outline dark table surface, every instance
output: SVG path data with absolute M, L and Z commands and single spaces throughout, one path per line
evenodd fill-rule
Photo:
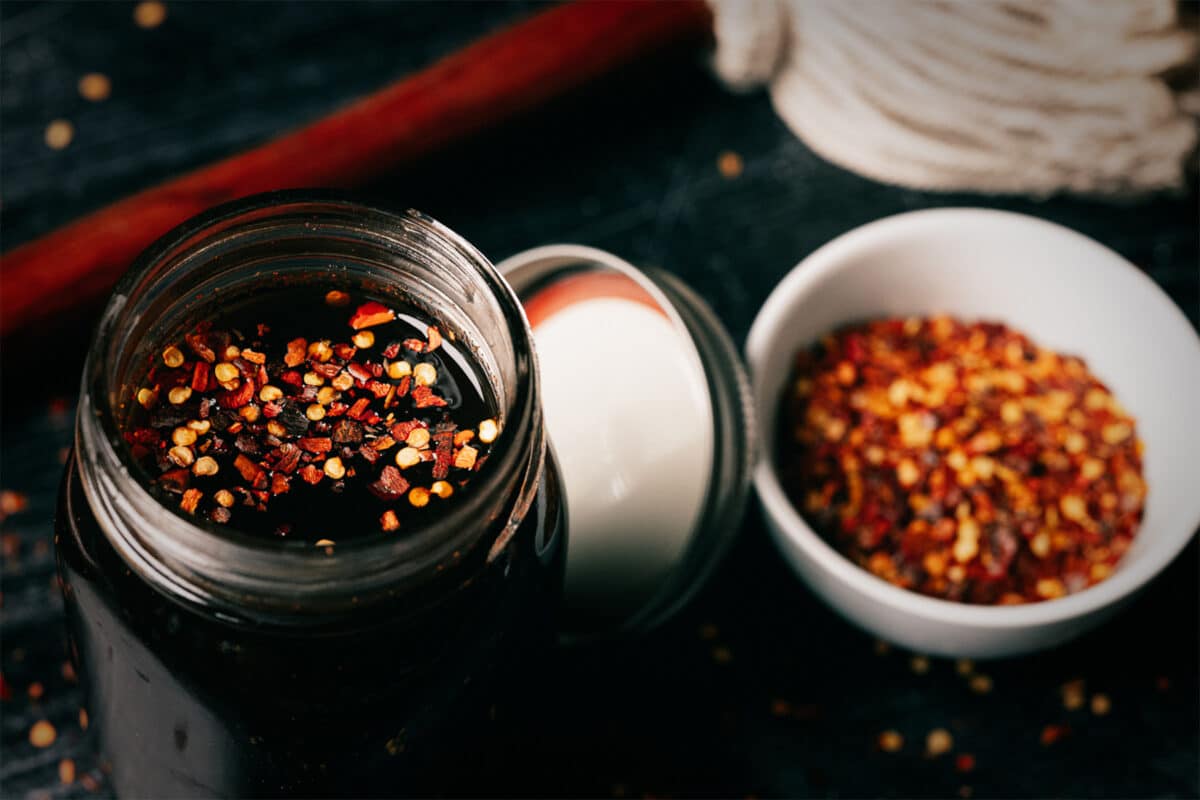
M 885 649 L 826 609 L 782 563 L 751 510 L 734 550 L 707 590 L 681 616 L 651 637 L 596 649 L 558 652 L 549 666 L 545 703 L 529 709 L 530 767 L 511 791 L 564 795 L 1195 797 L 1200 794 L 1197 575 L 1196 542 L 1139 598 L 1104 627 L 1073 643 L 1035 656 L 974 666 L 993 681 L 990 692 L 974 691 L 952 662 L 934 659 L 924 671 L 909 653 Z M 378 182 L 369 192 L 383 203 L 421 208 L 462 233 L 495 259 L 544 242 L 588 243 L 679 274 L 711 303 L 739 342 L 771 288 L 798 260 L 832 237 L 870 220 L 920 207 L 974 205 L 1011 209 L 1055 220 L 1101 240 L 1143 268 L 1196 322 L 1200 317 L 1196 191 L 1124 204 L 1062 197 L 1044 201 L 924 193 L 875 184 L 820 161 L 777 120 L 764 93 L 737 96 L 721 89 L 698 58 L 628 74 Z M 139 188 L 268 138 L 427 63 L 488 30 L 536 9 L 532 4 L 169 4 L 166 22 L 151 31 L 133 25 L 133 3 L 3 3 L 0 7 L 0 236 L 5 250 Z M 90 319 L 41 340 L 54 368 L 29 372 L 5 352 L 1 478 L 6 504 L 27 496 L 29 508 L 3 519 L 2 606 L 0 610 L 0 796 L 74 797 L 109 793 L 78 714 L 82 700 L 65 658 L 50 539 L 55 487 L 72 433 L 73 391 Z M 1064 708 L 1061 686 L 1076 679 L 1112 700 L 1108 715 Z M 954 755 L 926 758 L 923 742 L 935 727 L 952 732 L 955 754 L 973 754 L 974 768 L 965 772 Z M 112 97 L 94 104 L 77 95 L 77 80 L 90 71 L 111 77 Z M 45 126 L 57 117 L 74 123 L 74 142 L 59 152 L 43 144 Z M 58 731 L 53 747 L 38 750 L 29 741 L 30 726 L 43 718 Z M 725 150 L 741 154 L 745 171 L 725 178 L 716 165 Z M 876 737 L 891 728 L 906 737 L 899 753 L 880 752 Z M 1047 725 L 1062 726 L 1066 736 L 1047 746 L 1041 737 Z M 60 781 L 63 758 L 75 764 L 75 782 Z

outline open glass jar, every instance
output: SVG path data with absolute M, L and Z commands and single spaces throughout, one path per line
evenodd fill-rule
M 85 367 L 73 457 L 64 480 L 56 526 L 56 542 L 75 659 L 89 696 L 90 720 L 121 796 L 391 795 L 445 790 L 447 762 L 471 757 L 471 737 L 486 729 L 496 688 L 554 639 L 567 531 L 558 473 L 546 440 L 530 331 L 516 296 L 483 255 L 443 226 L 415 212 L 395 214 L 310 194 L 278 193 L 217 208 L 168 234 L 143 255 L 117 287 L 103 317 Z M 432 522 L 398 536 L 373 532 L 331 547 L 225 534 L 169 509 L 147 489 L 122 437 L 121 420 L 135 401 L 139 368 L 173 336 L 213 312 L 213 307 L 318 279 L 392 298 L 433 318 L 477 364 L 505 429 L 468 493 Z

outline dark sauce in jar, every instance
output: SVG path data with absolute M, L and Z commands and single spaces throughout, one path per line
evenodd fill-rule
M 123 425 L 126 440 L 147 484 L 163 503 L 198 521 L 244 534 L 328 544 L 385 532 L 400 535 L 439 514 L 465 494 L 500 432 L 488 380 L 465 349 L 418 309 L 398 306 L 396 301 L 317 283 L 247 296 L 177 334 L 152 351 Z

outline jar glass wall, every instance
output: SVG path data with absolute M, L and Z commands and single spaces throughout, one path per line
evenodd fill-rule
M 529 330 L 515 296 L 483 256 L 446 228 L 414 212 L 399 215 L 319 196 L 280 192 L 219 208 L 169 234 L 142 256 L 113 294 L 85 367 L 74 455 L 63 483 L 56 539 L 75 659 L 89 695 L 90 715 L 119 794 L 130 796 L 398 794 L 449 788 L 445 757 L 466 758 L 471 736 L 485 730 L 497 677 L 528 666 L 553 639 L 565 544 L 565 518 L 554 461 L 546 444 Z M 135 369 L 174 332 L 212 312 L 215 305 L 317 280 L 393 298 L 434 318 L 479 365 L 506 431 L 467 494 L 431 523 L 399 535 L 370 534 L 325 550 L 299 542 L 256 540 L 216 532 L 168 509 L 145 488 L 121 438 L 120 419 L 137 390 Z

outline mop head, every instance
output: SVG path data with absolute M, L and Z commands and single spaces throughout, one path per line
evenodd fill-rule
M 1197 39 L 1195 26 L 1181 24 L 1174 0 L 1143 0 L 1115 3 L 1080 0 L 923 0 L 866 3 L 837 0 L 711 0 L 715 14 L 717 72 L 732 87 L 746 89 L 766 84 L 779 116 L 812 149 L 830 161 L 873 179 L 919 189 L 1048 195 L 1057 192 L 1128 195 L 1182 187 L 1197 143 Z M 1171 88 L 1180 77 L 1193 85 L 1185 91 Z

